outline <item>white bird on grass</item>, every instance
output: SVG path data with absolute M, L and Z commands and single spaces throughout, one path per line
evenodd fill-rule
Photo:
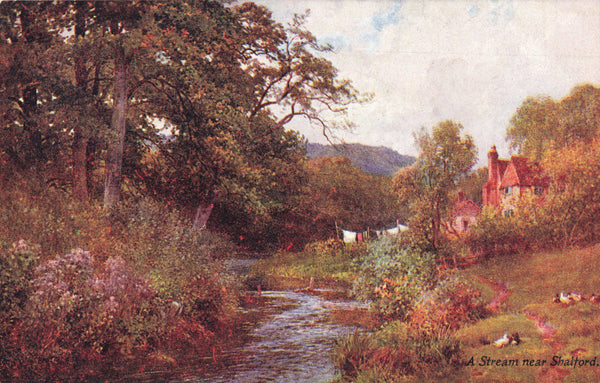
M 493 345 L 496 347 L 501 348 L 507 345 L 511 342 L 511 338 L 509 337 L 507 333 L 505 333 L 502 337 L 493 342 Z

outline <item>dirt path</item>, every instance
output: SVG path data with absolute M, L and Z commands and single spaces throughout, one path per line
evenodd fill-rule
M 497 281 L 495 282 L 488 279 L 480 276 L 479 279 L 482 282 L 492 287 L 497 294 L 497 296 L 488 303 L 486 307 L 492 314 L 496 314 L 499 310 L 500 305 L 508 301 L 508 300 L 512 294 L 512 290 L 509 288 L 508 283 L 504 282 Z
M 541 334 L 543 339 L 548 341 L 548 343 L 551 347 L 554 355 L 556 355 L 564 346 L 564 344 L 553 339 L 556 332 L 557 328 L 541 319 L 540 315 L 525 310 L 524 315 L 535 323 L 537 329 Z M 539 373 L 539 381 L 543 383 L 556 383 L 564 381 L 564 378 L 570 374 L 569 370 L 556 367 L 546 367 Z

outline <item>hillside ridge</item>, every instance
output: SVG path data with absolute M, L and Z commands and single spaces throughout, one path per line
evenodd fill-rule
M 384 146 L 372 146 L 355 143 L 347 143 L 328 145 L 306 142 L 307 157 L 311 158 L 322 157 L 346 157 L 351 161 L 352 165 L 368 173 L 379 175 L 387 175 L 391 176 L 401 168 L 412 165 L 415 162 L 416 158 L 408 155 L 403 155 L 392 149 Z

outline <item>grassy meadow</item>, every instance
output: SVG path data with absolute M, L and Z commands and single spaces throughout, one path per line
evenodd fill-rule
M 492 300 L 496 294 L 489 282 L 501 281 L 506 284 L 511 294 L 494 315 L 458 330 L 457 336 L 463 346 L 464 358 L 467 362 L 473 356 L 475 366 L 463 368 L 456 381 L 511 381 L 520 382 L 543 381 L 545 376 L 549 379 L 561 379 L 566 382 L 596 381 L 600 375 L 600 366 L 592 367 L 550 366 L 554 357 L 560 357 L 564 360 L 576 356 L 580 359 L 591 359 L 600 354 L 600 305 L 592 303 L 587 300 L 567 305 L 552 302 L 554 295 L 561 292 L 581 292 L 585 298 L 600 290 L 600 244 L 588 248 L 561 250 L 531 254 L 525 254 L 494 258 L 465 270 L 464 274 L 481 288 L 483 299 Z M 506 332 L 510 333 L 518 332 L 522 340 L 520 345 L 506 347 L 499 349 L 486 343 L 501 337 Z M 482 357 L 505 360 L 518 359 L 520 367 L 482 366 Z M 546 361 L 544 366 L 523 366 L 523 359 Z

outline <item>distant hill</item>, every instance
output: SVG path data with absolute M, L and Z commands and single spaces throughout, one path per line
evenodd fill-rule
M 393 175 L 398 170 L 406 166 L 412 165 L 415 161 L 414 157 L 400 154 L 394 150 L 383 146 L 369 146 L 355 143 L 351 144 L 344 144 L 326 145 L 315 143 L 306 143 L 307 156 L 310 158 L 323 157 L 345 157 L 349 159 L 354 166 L 366 172 L 373 174 Z

